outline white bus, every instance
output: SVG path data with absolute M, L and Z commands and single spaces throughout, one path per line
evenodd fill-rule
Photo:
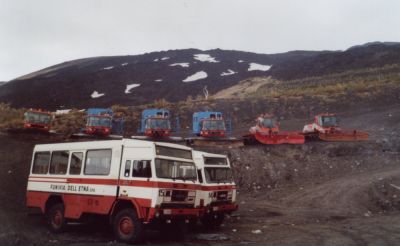
M 203 225 L 207 227 L 216 227 L 221 225 L 224 219 L 225 214 L 229 214 L 238 209 L 238 205 L 236 203 L 236 186 L 233 179 L 231 166 L 228 158 L 224 155 L 214 154 L 198 151 L 193 151 L 194 159 L 198 172 L 198 177 L 201 184 L 201 188 L 198 192 L 196 204 L 203 208 L 200 219 Z
M 182 145 L 127 139 L 117 140 L 47 144 L 35 145 L 27 188 L 27 206 L 39 208 L 46 215 L 50 229 L 55 232 L 59 232 L 63 230 L 68 219 L 79 219 L 85 214 L 97 214 L 109 216 L 116 239 L 125 242 L 134 242 L 139 240 L 144 223 L 159 222 L 169 223 L 176 221 L 183 221 L 187 222 L 200 216 L 202 208 L 195 206 L 196 193 L 200 188 L 191 148 Z

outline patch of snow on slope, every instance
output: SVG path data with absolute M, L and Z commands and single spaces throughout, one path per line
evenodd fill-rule
M 157 79 L 153 81 L 157 82 L 162 82 L 164 80 L 160 79 Z
M 157 58 L 152 61 L 157 62 L 160 60 Z
M 223 72 L 219 75 L 223 76 L 227 76 L 232 75 L 238 73 L 230 69 L 229 68 L 227 72 Z
M 168 65 L 171 66 L 178 66 L 185 67 L 189 67 L 189 63 L 175 63 L 173 64 Z
M 103 68 L 103 70 L 110 70 L 114 68 L 114 66 L 111 66 Z
M 98 93 L 97 91 L 93 91 L 93 93 L 91 95 L 92 98 L 97 98 L 101 97 L 105 95 L 105 93 Z
M 168 57 L 165 57 L 161 58 L 161 60 L 167 60 L 171 58 Z
M 216 63 L 220 61 L 214 60 L 216 59 L 208 54 L 194 54 L 194 59 L 204 62 Z
M 55 114 L 58 115 L 67 114 L 72 110 L 70 109 L 63 109 L 61 110 L 56 110 Z
M 127 63 L 122 63 L 121 66 L 125 66 L 129 64 L 126 62 Z
M 192 75 L 187 77 L 187 78 L 182 81 L 184 82 L 191 82 L 206 78 L 208 77 L 207 73 L 203 71 L 200 71 Z
M 131 93 L 130 90 L 139 86 L 141 85 L 139 84 L 128 84 L 130 85 L 126 85 L 125 94 L 127 94 Z
M 241 60 L 238 60 L 238 63 L 243 63 L 245 61 Z
M 267 71 L 272 67 L 269 65 L 263 65 L 255 63 L 250 63 L 249 66 L 248 71 L 256 71 L 254 70 L 263 71 Z

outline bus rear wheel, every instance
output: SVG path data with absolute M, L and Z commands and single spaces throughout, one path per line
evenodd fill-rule
M 55 233 L 63 232 L 66 226 L 66 220 L 64 214 L 65 208 L 63 204 L 61 203 L 57 203 L 57 204 L 52 205 L 47 214 L 47 219 L 48 225 L 51 231 Z
M 130 243 L 135 243 L 139 241 L 141 237 L 142 233 L 142 223 L 138 218 L 134 209 L 128 208 L 129 209 L 124 209 L 118 212 L 115 216 L 113 222 L 113 228 L 114 234 L 117 240 L 121 242 Z

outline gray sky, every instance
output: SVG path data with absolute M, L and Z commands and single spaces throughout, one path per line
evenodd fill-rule
M 0 81 L 6 81 L 57 63 L 78 58 L 107 55 L 125 55 L 172 49 L 191 48 L 209 49 L 216 48 L 241 50 L 262 53 L 278 53 L 296 49 L 309 50 L 318 50 L 327 49 L 332 50 L 345 49 L 353 45 L 374 41 L 400 41 L 400 0 L 394 0 L 227 0 L 109 0 L 0 0 Z

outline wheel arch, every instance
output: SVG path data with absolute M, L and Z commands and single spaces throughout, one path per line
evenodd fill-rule
M 44 211 L 42 211 L 46 214 L 52 206 L 56 204 L 61 203 L 65 205 L 62 196 L 57 194 L 53 194 L 49 196 L 46 202 L 44 207 Z
M 121 200 L 116 200 L 113 205 L 109 214 L 110 216 L 109 215 L 110 223 L 114 217 L 117 213 L 123 209 L 129 208 L 133 208 L 135 211 L 139 219 L 143 219 L 144 217 L 144 216 L 141 212 L 140 207 L 134 200 L 130 200 L 120 199 Z

